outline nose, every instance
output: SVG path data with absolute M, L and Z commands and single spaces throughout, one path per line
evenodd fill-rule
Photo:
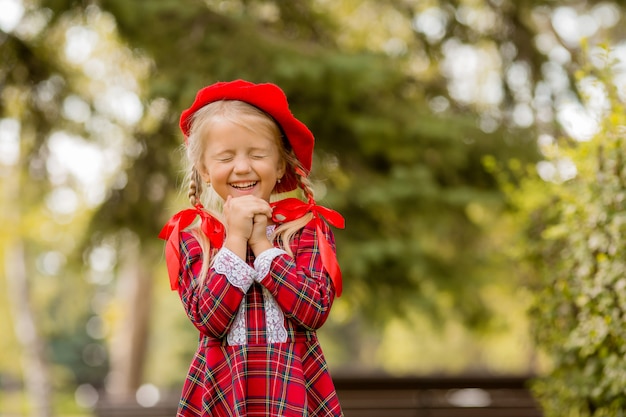
M 244 174 L 250 172 L 251 168 L 251 166 L 249 158 L 245 157 L 238 157 L 240 158 L 236 158 L 234 166 L 234 172 L 238 174 Z

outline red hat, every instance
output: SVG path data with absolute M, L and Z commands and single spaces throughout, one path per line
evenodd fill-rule
M 271 116 L 278 124 L 293 149 L 296 156 L 305 170 L 305 176 L 311 171 L 314 142 L 314 137 L 310 130 L 304 124 L 294 117 L 289 108 L 285 94 L 277 85 L 269 83 L 257 84 L 242 80 L 237 80 L 229 82 L 218 82 L 199 90 L 193 103 L 190 107 L 182 112 L 180 120 L 180 128 L 187 139 L 192 115 L 198 110 L 209 103 L 222 100 L 236 100 L 245 102 L 258 108 Z M 295 177 L 295 173 L 288 169 L 281 181 L 276 187 L 277 192 L 291 191 L 297 187 L 297 181 Z

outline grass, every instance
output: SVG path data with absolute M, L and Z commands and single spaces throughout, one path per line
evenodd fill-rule
M 0 390 L 0 417 L 30 417 L 31 406 L 25 392 L 18 390 L 5 391 Z M 55 392 L 53 404 L 53 413 L 55 417 L 93 417 L 93 413 L 89 410 L 85 410 L 77 405 L 74 399 L 74 394 L 70 392 Z

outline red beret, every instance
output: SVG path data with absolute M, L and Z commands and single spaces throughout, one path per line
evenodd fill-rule
M 229 82 L 218 82 L 199 90 L 193 103 L 190 107 L 182 112 L 180 120 L 180 128 L 187 139 L 192 115 L 198 110 L 209 103 L 222 100 L 236 100 L 248 103 L 262 110 L 275 120 L 285 135 L 295 154 L 305 170 L 306 176 L 310 172 L 312 164 L 312 158 L 314 143 L 314 137 L 310 130 L 291 113 L 285 94 L 277 85 L 269 83 L 255 84 L 241 79 Z M 285 175 L 276 188 L 278 192 L 291 191 L 297 187 L 295 173 L 288 169 Z

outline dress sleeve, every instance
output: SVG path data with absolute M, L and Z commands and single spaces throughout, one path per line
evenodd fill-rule
M 207 335 L 218 338 L 223 338 L 228 332 L 245 294 L 256 277 L 255 270 L 226 248 L 220 249 L 215 256 L 204 281 L 200 277 L 203 260 L 202 250 L 196 238 L 191 233 L 183 232 L 181 236 L 181 263 L 178 292 L 183 305 L 190 320 L 198 330 Z
M 259 283 L 269 290 L 287 318 L 295 321 L 300 325 L 310 330 L 315 330 L 321 327 L 328 317 L 335 295 L 335 291 L 330 277 L 323 267 L 318 245 L 317 231 L 314 223 L 310 222 L 294 238 L 290 246 L 295 256 L 291 257 L 283 251 L 273 251 L 271 262 L 268 268 L 257 267 Z M 334 236 L 328 225 L 324 222 L 321 228 L 334 252 L 335 248 Z

